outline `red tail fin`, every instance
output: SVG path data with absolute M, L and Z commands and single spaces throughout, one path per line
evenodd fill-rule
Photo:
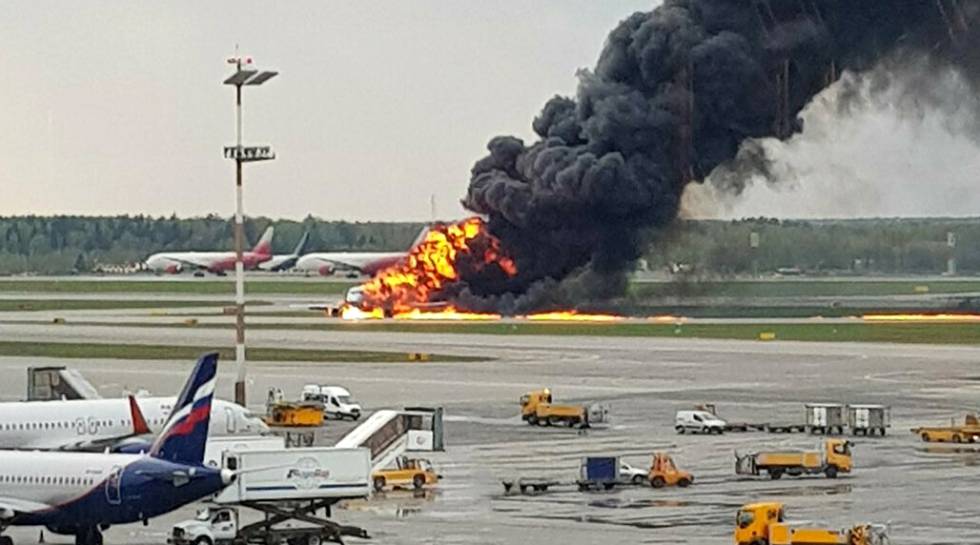
M 263 234 L 251 252 L 258 254 L 265 255 L 272 255 L 272 240 L 274 231 L 274 227 L 270 225 L 263 233 Z
M 148 434 L 152 433 L 133 395 L 128 396 L 132 423 L 133 421 L 133 435 L 139 435 Z

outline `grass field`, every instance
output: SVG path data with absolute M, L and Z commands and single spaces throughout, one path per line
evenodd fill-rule
M 633 298 L 641 300 L 664 296 L 742 297 L 789 297 L 822 296 L 832 297 L 909 295 L 929 293 L 946 294 L 980 292 L 980 280 L 875 280 L 842 279 L 834 280 L 717 281 L 664 283 L 660 282 L 634 282 L 629 289 Z M 149 293 L 172 294 L 229 295 L 234 294 L 234 282 L 230 279 L 201 279 L 185 278 L 177 280 L 161 279 L 134 280 L 86 279 L 59 280 L 38 278 L 26 280 L 0 280 L 0 293 Z M 274 294 L 297 295 L 337 295 L 352 285 L 353 281 L 329 280 L 285 280 L 246 280 L 246 293 L 250 295 Z
M 0 311 L 40 311 L 63 310 L 103 310 L 159 308 L 212 307 L 223 307 L 233 305 L 233 301 L 211 301 L 203 300 L 195 301 L 173 300 L 117 300 L 107 299 L 103 300 L 95 299 L 90 300 L 82 299 L 0 299 Z M 261 302 L 250 302 L 249 305 L 263 305 L 268 304 Z
M 980 292 L 980 280 L 935 280 L 925 281 L 907 280 L 893 281 L 871 280 L 867 281 L 847 279 L 822 281 L 810 280 L 747 281 L 714 281 L 679 283 L 633 283 L 630 288 L 630 294 L 634 297 L 640 299 L 663 296 L 737 297 L 741 298 L 760 297 L 794 297 L 817 296 L 836 297 L 859 296 L 882 296 L 928 294 L 947 294 Z
M 686 324 L 682 325 L 626 323 L 531 323 L 523 324 L 501 323 L 468 323 L 454 324 L 432 323 L 346 323 L 318 326 L 314 329 L 443 333 L 474 333 L 504 335 L 584 335 L 618 337 L 659 337 L 758 340 L 763 333 L 774 333 L 777 340 L 828 342 L 873 342 L 939 344 L 980 344 L 980 323 L 895 323 L 809 324 Z
M 980 345 L 980 324 L 974 322 L 928 323 L 872 323 L 732 324 L 581 323 L 439 322 L 344 322 L 332 321 L 321 324 L 249 324 L 249 329 L 258 330 L 390 332 L 407 333 L 456 334 L 584 336 L 613 337 L 656 337 L 757 340 L 765 333 L 774 334 L 774 340 L 788 341 L 837 342 L 863 342 Z M 181 328 L 232 329 L 232 325 L 143 322 L 116 323 L 95 321 L 69 322 L 65 326 L 84 326 L 158 328 L 164 327 Z
M 68 358 L 89 358 L 143 360 L 192 360 L 206 352 L 213 351 L 214 347 L 129 344 L 73 343 L 49 343 L 0 341 L 0 356 Z M 368 351 L 291 349 L 251 347 L 246 350 L 250 360 L 278 362 L 282 361 L 379 363 L 395 363 L 412 361 L 407 353 Z M 487 361 L 491 358 L 430 354 L 427 361 Z M 234 360 L 234 348 L 219 348 L 220 358 Z
M 83 279 L 59 280 L 33 279 L 29 280 L 0 280 L 0 293 L 74 293 L 103 293 L 107 294 L 124 293 L 197 294 L 202 295 L 234 295 L 234 281 L 230 279 L 136 280 L 87 280 Z M 273 294 L 288 294 L 311 295 L 340 294 L 353 283 L 327 280 L 314 281 L 264 280 L 260 281 L 246 281 L 246 295 Z

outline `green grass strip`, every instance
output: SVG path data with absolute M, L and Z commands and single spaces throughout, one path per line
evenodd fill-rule
M 207 352 L 214 351 L 214 347 L 130 344 L 75 343 L 49 343 L 0 341 L 0 356 L 115 359 L 138 360 L 192 360 Z M 293 349 L 250 347 L 247 351 L 247 358 L 257 361 L 285 362 L 289 361 L 359 363 L 396 363 L 413 361 L 408 353 L 372 351 Z M 466 362 L 489 361 L 490 358 L 436 354 L 428 354 L 428 362 Z M 229 347 L 217 348 L 222 359 L 234 361 L 234 349 Z
M 66 293 L 81 294 L 104 293 L 156 293 L 179 294 L 220 295 L 234 295 L 234 280 L 190 279 L 183 280 L 0 280 L 0 292 L 13 293 Z M 246 293 L 251 295 L 262 294 L 290 294 L 311 295 L 340 294 L 354 283 L 323 280 L 325 281 L 300 281 L 265 280 L 251 281 L 246 277 Z

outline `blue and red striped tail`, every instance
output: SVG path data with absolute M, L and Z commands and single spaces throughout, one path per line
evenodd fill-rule
M 208 353 L 200 358 L 177 400 L 167 422 L 150 449 L 150 456 L 177 463 L 201 465 L 203 462 L 209 427 L 211 409 L 216 381 L 217 353 Z

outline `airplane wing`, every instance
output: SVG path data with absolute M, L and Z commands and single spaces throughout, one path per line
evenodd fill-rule
M 129 433 L 112 437 L 107 437 L 91 440 L 81 441 L 74 443 L 63 445 L 56 450 L 62 451 L 85 452 L 98 452 L 118 446 L 127 440 L 142 436 L 150 435 L 153 433 L 150 429 L 138 405 L 134 396 L 130 395 L 128 399 L 131 418 L 133 425 L 132 431 Z
M 6 521 L 14 518 L 17 514 L 35 512 L 52 508 L 52 505 L 16 498 L 0 496 L 0 521 Z

